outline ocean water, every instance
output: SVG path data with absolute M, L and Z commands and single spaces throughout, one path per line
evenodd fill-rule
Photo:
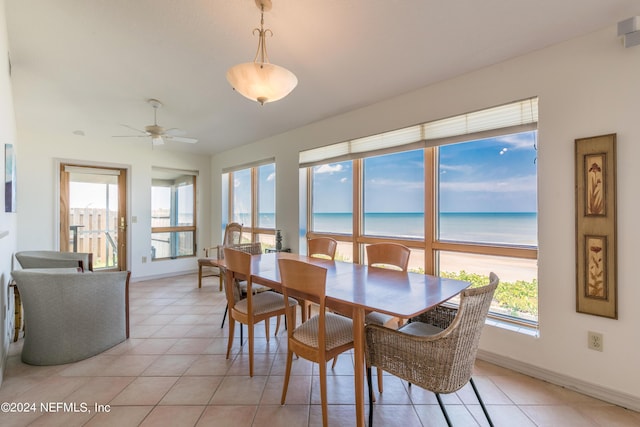
M 441 213 L 439 217 L 439 239 L 443 240 L 501 244 L 526 245 L 537 245 L 537 213 Z M 367 213 L 364 219 L 364 231 L 366 235 L 417 238 L 424 238 L 424 215 L 420 213 Z M 313 230 L 319 232 L 343 233 L 350 234 L 352 226 L 352 215 L 348 213 L 315 213 L 313 217 Z

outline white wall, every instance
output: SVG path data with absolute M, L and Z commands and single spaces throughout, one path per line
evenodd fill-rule
M 640 372 L 637 363 L 640 358 L 640 312 L 636 307 L 640 294 L 634 261 L 639 258 L 640 227 L 637 221 L 640 204 L 636 186 L 640 179 L 640 168 L 633 162 L 640 157 L 640 127 L 638 123 L 640 84 L 640 46 L 624 50 L 613 26 L 598 32 L 535 52 L 361 109 L 316 123 L 215 156 L 212 160 L 212 201 L 220 200 L 220 177 L 222 168 L 276 156 L 277 227 L 283 230 L 286 245 L 296 249 L 298 224 L 298 151 L 488 107 L 533 96 L 539 96 L 539 311 L 540 333 L 538 338 L 495 327 L 485 328 L 481 344 L 482 353 L 512 366 L 517 366 L 574 387 L 603 391 L 599 395 L 617 395 L 610 399 L 640 410 Z M 618 167 L 617 171 L 619 320 L 614 320 L 575 313 L 575 276 L 574 139 L 617 132 Z M 600 353 L 587 349 L 587 330 L 604 333 L 604 351 Z M 220 209 L 212 209 L 212 224 L 220 223 Z M 215 239 L 220 240 L 219 231 L 214 228 Z
M 156 148 L 152 150 L 151 145 L 111 138 L 97 139 L 90 136 L 77 136 L 69 132 L 68 136 L 42 135 L 22 128 L 18 130 L 21 143 L 21 155 L 18 160 L 19 212 L 18 230 L 21 237 L 18 243 L 18 250 L 48 249 L 57 250 L 59 238 L 58 221 L 59 213 L 58 162 L 70 160 L 84 164 L 114 166 L 129 168 L 128 201 L 128 235 L 129 241 L 128 268 L 132 273 L 132 281 L 142 279 L 195 271 L 197 267 L 196 257 L 189 258 L 151 262 L 151 172 L 153 166 L 200 171 L 197 180 L 198 222 L 197 247 L 210 246 L 211 232 L 209 213 L 211 202 L 209 186 L 210 181 L 208 157 L 177 153 Z M 138 218 L 136 224 L 131 221 L 132 215 Z M 142 256 L 147 257 L 147 263 L 142 263 Z
M 7 353 L 10 340 L 8 326 L 13 323 L 9 321 L 13 313 L 12 301 L 8 297 L 8 285 L 10 278 L 12 256 L 15 250 L 17 236 L 16 213 L 4 213 L 4 203 L 0 203 L 0 233 L 9 232 L 4 238 L 0 238 L 0 367 L 0 384 L 2 381 Z M 16 129 L 12 93 L 7 60 L 8 46 L 4 0 L 0 0 L 0 160 L 0 177 L 4 177 L 4 144 L 12 144 L 17 152 Z M 4 184 L 0 190 L 0 200 L 4 200 Z

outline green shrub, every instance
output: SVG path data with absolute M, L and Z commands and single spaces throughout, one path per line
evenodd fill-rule
M 494 300 L 498 303 L 500 307 L 511 312 L 511 315 L 517 316 L 521 313 L 530 314 L 537 317 L 538 311 L 538 288 L 537 279 L 534 279 L 530 282 L 519 280 L 515 282 L 507 282 L 501 281 L 498 286 L 494 295 Z M 489 283 L 489 277 L 473 273 L 468 273 L 463 270 L 457 273 L 445 272 L 440 273 L 442 277 L 461 280 L 470 282 L 472 287 L 476 287 L 483 286 Z

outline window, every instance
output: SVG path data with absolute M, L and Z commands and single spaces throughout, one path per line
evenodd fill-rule
M 195 207 L 196 203 L 196 178 L 195 173 L 168 169 L 153 168 L 152 189 L 151 199 L 152 239 L 151 244 L 153 260 L 164 259 L 174 259 L 179 257 L 194 256 L 196 252 L 196 241 L 195 237 L 196 225 Z
M 537 99 L 533 98 L 506 105 L 303 152 L 300 156 L 301 167 L 309 172 L 301 178 L 308 181 L 307 209 L 312 212 L 308 226 L 310 236 L 328 235 L 338 240 L 348 254 L 342 258 L 365 263 L 365 245 L 382 241 L 396 241 L 412 248 L 409 270 L 468 280 L 475 284 L 488 282 L 489 271 L 494 271 L 502 279 L 491 308 L 491 316 L 529 326 L 537 324 L 537 180 L 536 156 Z
M 364 214 L 363 229 L 364 235 L 375 236 L 394 236 L 406 238 L 424 238 L 424 150 L 412 150 L 403 152 L 365 158 L 363 162 L 363 188 Z
M 231 171 L 224 173 L 222 178 L 223 186 L 223 197 L 229 201 L 226 206 L 227 212 L 223 212 L 223 218 L 230 218 L 232 222 L 237 222 L 243 225 L 243 239 L 248 242 L 261 242 L 264 248 L 275 248 L 276 221 L 275 214 L 275 180 L 276 176 L 275 165 L 272 161 L 267 163 Z

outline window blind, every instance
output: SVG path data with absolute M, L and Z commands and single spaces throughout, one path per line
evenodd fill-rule
M 494 136 L 497 130 L 518 132 L 535 129 L 538 121 L 538 98 L 536 97 L 511 103 L 408 127 L 300 152 L 299 161 L 301 168 L 332 162 L 348 160 L 397 151 L 456 142 L 469 139 L 476 135 L 480 138 Z

